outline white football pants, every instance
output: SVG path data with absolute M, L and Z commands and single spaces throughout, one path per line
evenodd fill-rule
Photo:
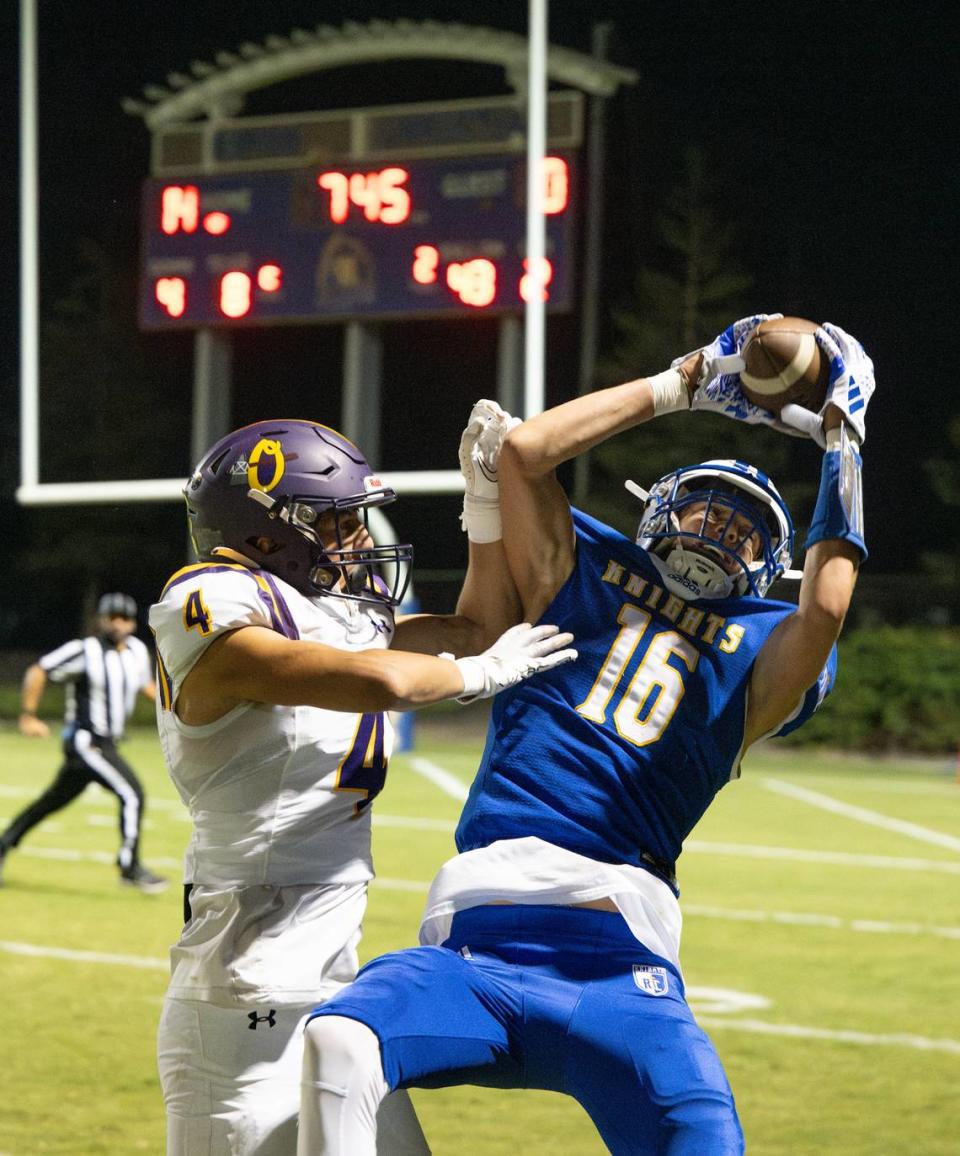
M 158 1033 L 158 1062 L 167 1112 L 167 1156 L 295 1156 L 298 1150 L 297 1123 L 301 1097 L 305 1020 L 314 1005 L 250 1010 L 224 1008 L 201 1002 L 166 999 Z M 383 1156 L 422 1156 L 430 1152 L 406 1092 L 400 1091 L 386 1098 L 379 1120 L 380 1146 L 368 1150 Z M 367 1149 L 340 1149 L 356 1156 Z M 376 1061 L 379 1070 L 379 1046 L 373 1033 L 369 1033 L 377 1046 Z
M 378 1037 L 368 1026 L 346 1017 L 325 1016 L 310 1021 L 305 1034 L 298 1156 L 421 1156 L 429 1151 L 409 1099 L 402 1090 L 390 1094 L 383 1072 Z

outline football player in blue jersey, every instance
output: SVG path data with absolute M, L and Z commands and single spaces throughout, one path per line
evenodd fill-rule
M 317 1010 L 307 1029 L 299 1153 L 373 1154 L 377 1104 L 391 1089 L 462 1084 L 550 1089 L 574 1096 L 588 1112 L 611 1153 L 727 1156 L 744 1150 L 733 1096 L 717 1055 L 686 1004 L 679 960 L 680 916 L 674 867 L 684 841 L 724 783 L 737 778 L 744 751 L 761 737 L 786 734 L 806 721 L 831 688 L 836 667 L 835 647 L 865 550 L 859 485 L 865 408 L 873 389 L 873 366 L 860 345 L 833 325 L 819 328 L 816 341 L 831 364 L 827 399 L 819 415 L 783 412 L 778 419 L 750 404 L 738 388 L 739 349 L 762 316 L 744 319 L 664 373 L 586 395 L 515 426 L 489 402 L 474 449 L 492 479 L 498 450 L 503 543 L 527 620 L 555 622 L 576 635 L 579 660 L 501 692 L 494 701 L 487 746 L 457 830 L 458 856 L 443 866 L 431 887 L 417 948 L 382 956 L 362 970 L 357 981 Z M 646 491 L 627 483 L 643 503 L 635 541 L 570 507 L 555 468 L 610 437 L 662 413 L 686 408 L 714 410 L 748 422 L 767 421 L 791 433 L 799 426 L 825 448 L 819 495 L 809 531 L 798 606 L 766 597 L 791 564 L 795 535 L 788 509 L 770 478 L 744 461 L 715 460 L 671 471 Z

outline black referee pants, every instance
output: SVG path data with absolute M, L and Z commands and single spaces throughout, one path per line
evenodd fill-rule
M 120 756 L 112 739 L 100 737 L 87 730 L 79 729 L 67 736 L 63 746 L 65 759 L 56 777 L 44 793 L 23 811 L 15 817 L 0 837 L 0 844 L 7 848 L 16 847 L 25 835 L 48 816 L 66 806 L 82 793 L 89 783 L 97 782 L 117 796 L 119 804 L 119 820 L 121 844 L 117 862 L 122 872 L 139 863 L 139 843 L 145 796 L 141 783 L 131 766 Z

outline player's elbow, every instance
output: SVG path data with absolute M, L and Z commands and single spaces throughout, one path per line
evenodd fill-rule
M 809 638 L 828 648 L 835 642 L 841 633 L 849 606 L 849 599 L 838 594 L 832 597 L 820 597 L 815 601 L 804 607 L 801 613 L 805 632 Z
M 386 665 L 367 681 L 362 696 L 364 712 L 371 713 L 415 709 L 445 696 L 422 671 Z
M 529 423 L 523 423 L 508 432 L 501 446 L 499 461 L 499 468 L 502 474 L 514 473 L 526 477 L 536 477 L 545 472 L 543 449 L 540 438 Z

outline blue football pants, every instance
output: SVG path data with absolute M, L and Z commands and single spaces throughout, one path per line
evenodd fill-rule
M 734 1156 L 743 1152 L 743 1138 L 731 1090 L 713 1045 L 697 1025 L 685 1000 L 681 978 L 667 961 L 646 951 L 618 914 L 583 908 L 516 905 L 472 907 L 454 917 L 450 938 L 440 947 L 413 948 L 379 957 L 362 969 L 356 981 L 314 1011 L 314 1015 L 346 1016 L 366 1024 L 379 1038 L 385 1078 L 391 1089 L 469 1084 L 507 1088 L 537 1088 L 570 1094 L 585 1108 L 613 1156 Z

